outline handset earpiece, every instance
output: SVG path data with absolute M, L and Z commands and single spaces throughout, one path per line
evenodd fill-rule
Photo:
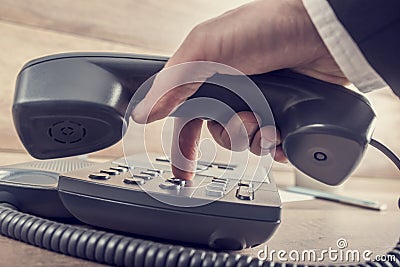
M 324 82 L 295 73 L 290 75 L 297 80 L 297 89 L 299 96 L 303 90 L 310 95 L 294 100 L 288 99 L 281 104 L 285 109 L 273 107 L 276 123 L 281 130 L 282 147 L 289 160 L 297 169 L 319 181 L 329 185 L 337 185 L 343 182 L 353 171 L 358 165 L 371 138 L 374 128 L 375 114 L 368 101 L 364 97 L 341 86 Z
M 283 145 L 283 149 L 289 160 L 297 169 L 319 181 L 329 185 L 337 185 L 343 182 L 352 172 L 358 164 L 361 159 L 367 145 L 365 138 L 364 141 L 361 137 L 334 126 L 328 126 L 320 127 L 317 125 L 309 125 L 301 127 L 295 131 L 290 133 L 284 140 Z
M 78 155 L 105 148 L 115 143 L 121 139 L 121 130 L 126 123 L 123 117 L 129 98 L 122 85 L 112 73 L 84 59 L 79 58 L 65 58 L 57 60 L 45 60 L 24 67 L 18 77 L 13 107 L 13 113 L 14 123 L 20 138 L 25 147 L 32 156 L 39 159 L 48 159 Z

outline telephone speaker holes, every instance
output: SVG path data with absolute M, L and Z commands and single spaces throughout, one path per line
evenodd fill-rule
M 86 129 L 80 123 L 68 120 L 65 121 L 60 121 L 53 124 L 52 125 L 48 130 L 48 134 L 50 138 L 51 138 L 56 142 L 63 144 L 72 144 L 80 142 L 86 135 Z

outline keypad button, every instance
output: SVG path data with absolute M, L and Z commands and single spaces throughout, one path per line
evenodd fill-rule
M 110 167 L 111 170 L 115 170 L 119 172 L 126 172 L 129 170 L 127 168 L 123 167 Z
M 211 190 L 224 191 L 226 190 L 226 184 L 221 183 L 217 183 L 213 182 L 209 184 L 208 184 L 206 188 Z
M 253 187 L 253 182 L 251 181 L 244 181 L 242 180 L 238 182 L 238 185 L 241 186 Z
M 254 191 L 252 187 L 246 186 L 239 186 L 239 187 L 236 192 L 236 197 L 241 200 L 253 200 L 254 198 Z
M 212 182 L 217 183 L 227 184 L 228 182 L 229 181 L 225 178 L 221 178 L 213 177 L 212 180 Z
M 161 162 L 168 162 L 169 163 L 170 162 L 168 158 L 164 157 L 156 157 L 156 159 L 154 160 Z
M 87 176 L 91 179 L 100 180 L 105 180 L 110 179 L 110 176 L 108 174 L 104 173 L 92 173 Z
M 122 168 L 124 168 L 128 170 L 133 170 L 134 168 L 135 167 L 127 164 L 126 164 L 118 162 L 112 162 L 112 164 Z
M 166 181 L 160 184 L 159 185 L 160 188 L 170 190 L 179 190 L 181 187 L 181 185 L 169 182 L 170 181 Z
M 223 191 L 210 189 L 206 188 L 206 195 L 216 197 L 222 197 L 224 195 Z
M 218 165 L 217 168 L 220 169 L 230 170 L 234 170 L 234 167 L 229 166 L 225 165 Z
M 140 178 L 137 178 L 130 177 L 126 178 L 122 181 L 127 184 L 139 185 L 143 185 L 145 182 L 146 181 Z
M 238 166 L 234 164 L 215 163 L 213 164 L 217 166 L 217 168 L 221 169 L 232 170 L 233 170 Z
M 163 170 L 155 169 L 147 169 L 147 171 L 155 172 L 159 174 L 163 174 L 165 172 Z
M 151 176 L 153 177 L 159 175 L 158 173 L 150 171 L 141 171 L 140 173 L 144 175 Z
M 167 179 L 168 182 L 182 186 L 184 186 L 186 182 L 186 180 L 179 178 L 171 178 Z
M 149 180 L 153 179 L 153 177 L 148 175 L 134 174 L 132 176 L 133 178 L 137 178 L 145 180 Z
M 100 170 L 100 173 L 103 173 L 111 175 L 118 175 L 119 173 L 119 171 L 110 169 L 106 169 L 104 170 Z
M 118 167 L 127 169 L 128 170 L 133 170 L 134 168 L 134 166 L 131 166 L 122 164 L 118 164 Z

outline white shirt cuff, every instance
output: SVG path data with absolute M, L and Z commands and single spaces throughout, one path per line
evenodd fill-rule
M 330 53 L 346 77 L 363 93 L 389 86 L 387 84 L 371 66 L 366 59 L 357 45 L 341 23 L 336 16 L 332 8 L 326 0 L 303 0 L 303 4 L 319 34 Z

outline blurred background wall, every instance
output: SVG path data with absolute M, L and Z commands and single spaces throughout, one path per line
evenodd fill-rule
M 34 0 L 30 1 L 16 0 L 0 0 L 0 151 L 23 152 L 23 148 L 18 139 L 12 123 L 11 106 L 16 76 L 23 64 L 33 58 L 55 53 L 77 51 L 112 51 L 163 55 L 170 56 L 193 26 L 200 22 L 249 1 L 241 0 L 226 0 L 222 1 L 202 0 L 188 0 L 184 1 L 172 0 L 166 1 L 146 0 L 87 0 L 83 1 L 59 0 Z M 388 88 L 367 95 L 376 108 L 378 119 L 374 136 L 400 154 L 400 102 Z M 398 176 L 395 167 L 378 152 L 370 148 L 355 175 L 393 177 Z M 121 144 L 97 153 L 100 156 L 122 156 Z M 155 137 L 160 133 L 161 123 L 149 126 Z M 151 142 L 151 151 L 160 152 L 160 147 L 158 142 Z M 275 169 L 290 168 L 280 164 L 276 164 Z

